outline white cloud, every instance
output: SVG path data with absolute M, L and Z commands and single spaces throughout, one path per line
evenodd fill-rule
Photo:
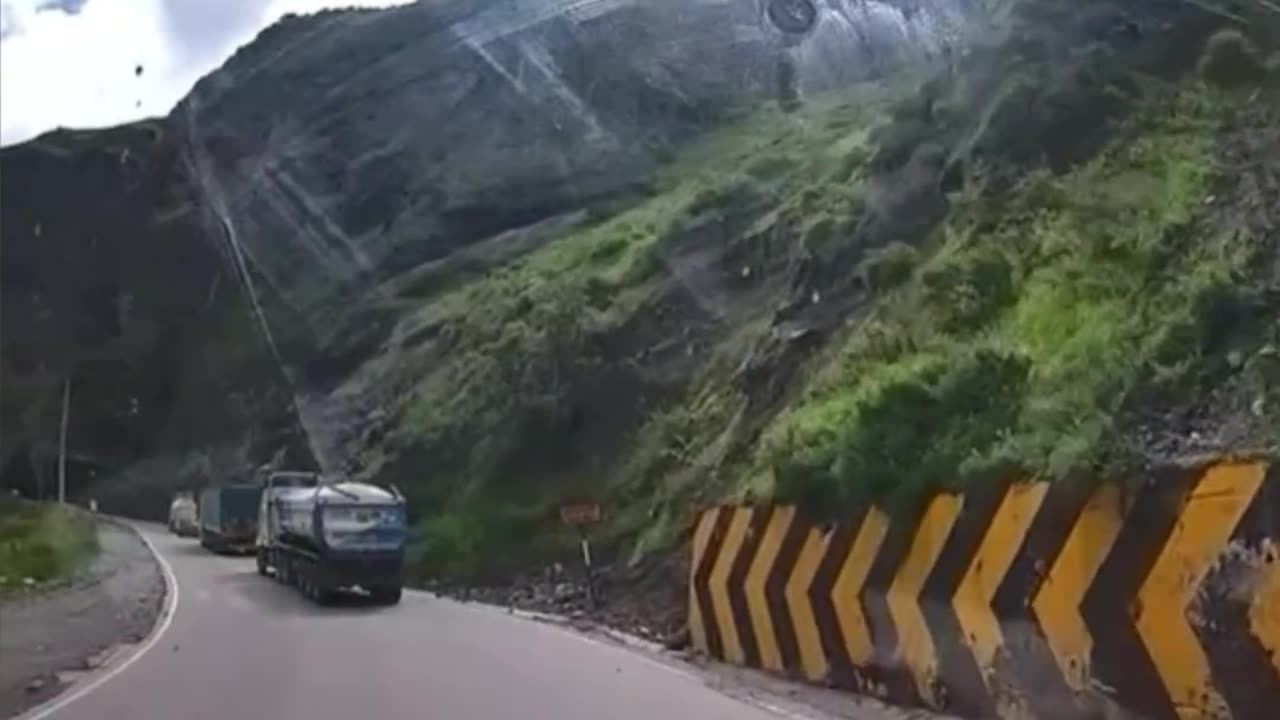
M 50 4 L 50 0 L 0 0 L 0 133 L 0 145 L 19 142 L 60 126 L 77 128 L 102 127 L 167 113 L 198 79 L 222 63 L 236 49 L 286 12 L 309 12 L 329 7 L 402 5 L 404 0 L 89 0 L 83 2 Z M 64 13 L 59 7 L 78 7 L 76 14 Z

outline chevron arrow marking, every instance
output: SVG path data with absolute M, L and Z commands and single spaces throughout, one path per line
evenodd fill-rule
M 809 592 L 826 548 L 830 536 L 824 536 L 816 530 L 809 530 L 786 586 L 785 594 L 788 610 L 794 624 L 802 668 L 806 677 L 812 681 L 821 681 L 827 676 L 828 666 L 814 614 L 809 597 Z
M 953 606 L 964 635 L 985 678 L 993 671 L 993 665 L 1003 641 L 1003 635 L 992 605 L 996 593 L 1022 545 L 1049 487 L 1047 483 L 1012 485 L 1004 496 L 953 598 Z
M 889 517 L 877 508 L 871 508 L 866 514 L 850 549 L 844 560 L 832 590 L 833 603 L 841 634 L 850 658 L 855 665 L 870 665 L 874 656 L 871 633 L 861 602 L 861 593 L 876 557 L 889 529 Z
M 765 528 L 758 548 L 747 575 L 745 584 L 748 607 L 759 649 L 762 666 L 769 671 L 782 672 L 784 668 L 770 611 L 766 588 L 769 575 L 775 564 L 784 539 L 794 516 L 794 508 L 779 508 L 773 512 Z
M 1280 564 L 1274 558 L 1280 550 L 1273 542 L 1267 550 L 1271 554 L 1273 559 L 1260 572 L 1255 591 L 1255 597 L 1249 609 L 1250 630 L 1263 647 L 1270 655 L 1273 666 L 1280 674 Z
M 1231 711 L 1214 685 L 1208 659 L 1188 621 L 1186 612 L 1204 578 L 1223 549 L 1262 483 L 1265 475 L 1259 465 L 1217 465 L 1205 473 L 1183 507 L 1178 522 L 1139 590 L 1135 605 L 1135 626 L 1175 708 L 1193 707 L 1196 713 L 1227 717 Z
M 919 604 L 921 591 L 949 536 L 962 507 L 962 497 L 946 494 L 934 497 L 929 503 L 914 532 L 909 550 L 887 593 L 887 603 L 899 636 L 899 655 L 912 674 L 919 694 L 931 706 L 938 707 L 941 701 L 934 688 L 937 671 L 936 650 Z
M 731 508 L 732 515 L 722 546 L 711 575 L 710 588 L 717 625 L 720 629 L 722 638 L 724 658 L 727 662 L 742 665 L 745 659 L 730 599 L 729 577 L 734 563 L 744 543 L 752 512 L 750 508 Z
M 1084 692 L 1090 689 L 1089 663 L 1093 642 L 1080 610 L 1085 595 L 1119 535 L 1124 522 L 1124 504 L 1120 488 L 1113 484 L 1100 485 L 1081 510 L 1061 550 L 1052 564 L 1033 601 L 1033 608 L 1048 644 L 1067 683 L 1073 690 Z
M 718 508 L 701 513 L 695 528 L 690 572 L 688 612 L 691 644 L 697 651 L 708 655 L 710 650 L 705 623 L 701 610 L 701 603 L 699 599 L 700 581 L 697 570 L 706 562 L 706 555 L 718 514 Z

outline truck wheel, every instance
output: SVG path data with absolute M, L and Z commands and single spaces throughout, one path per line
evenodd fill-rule
M 400 602 L 402 595 L 402 588 L 398 586 L 375 588 L 371 593 L 372 598 L 374 602 L 380 605 L 395 605 Z
M 300 579 L 303 590 L 303 594 L 310 600 L 318 605 L 327 605 L 332 601 L 334 594 L 332 590 L 324 587 L 316 580 L 314 567 L 309 567 L 300 574 Z

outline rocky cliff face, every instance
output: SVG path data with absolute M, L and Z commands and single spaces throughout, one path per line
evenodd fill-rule
M 676 147 L 762 100 L 784 92 L 816 92 L 867 77 L 896 62 L 935 51 L 961 19 L 960 3 L 910 23 L 886 2 L 879 13 L 862 12 L 849 31 L 834 19 L 816 32 L 824 39 L 793 57 L 784 53 L 784 37 L 762 18 L 758 3 L 743 0 L 554 2 L 462 0 L 363 13 L 338 12 L 284 19 L 198 84 L 168 120 L 192 156 L 192 175 L 213 210 L 232 225 L 240 242 L 259 258 L 258 270 L 286 303 L 306 314 L 348 293 L 367 291 L 378 277 L 436 259 L 484 238 L 640 189 Z M 779 64 L 796 64 L 791 82 Z M 779 91 L 780 72 L 795 88 Z
M 6 480 L 30 493 L 43 481 L 46 492 L 52 487 L 50 458 L 56 449 L 61 400 L 65 385 L 70 384 L 71 491 L 77 494 L 96 478 L 146 456 L 182 455 L 194 448 L 255 444 L 246 429 L 283 431 L 255 448 L 259 452 L 288 442 L 290 419 L 282 410 L 283 379 L 247 322 L 243 292 L 215 244 L 205 242 L 196 210 L 201 200 L 183 165 L 183 150 L 159 121 L 102 131 L 53 133 L 3 152 L 3 365 L 3 452 Z
M 679 147 L 763 99 L 822 91 L 938 49 L 962 15 L 955 7 L 910 19 L 887 2 L 870 12 L 854 3 L 816 30 L 805 52 L 792 52 L 755 2 L 503 2 L 452 0 L 374 12 L 338 11 L 281 20 L 209 76 L 168 117 L 104 131 L 60 131 L 3 151 L 3 463 L 8 481 L 28 485 L 47 470 L 64 381 L 72 385 L 72 448 L 95 484 L 142 458 L 169 457 L 188 483 L 215 466 L 225 473 L 284 448 L 300 462 L 350 462 L 341 444 L 377 406 L 377 399 L 330 400 L 328 392 L 382 345 L 406 303 L 386 281 L 414 269 L 416 282 L 454 283 L 455 266 L 475 268 L 468 247 L 508 260 L 555 236 L 555 223 L 612 211 L 647 193 L 658 170 Z M 74 491 L 90 480 L 76 475 Z

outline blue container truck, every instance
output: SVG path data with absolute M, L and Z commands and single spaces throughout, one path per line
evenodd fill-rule
M 306 597 L 320 604 L 328 603 L 341 590 L 362 589 L 378 604 L 396 604 L 401 600 L 406 532 L 405 501 L 399 492 L 374 485 L 315 477 L 311 483 L 300 480 L 299 473 L 269 473 L 260 502 L 257 547 L 258 572 L 264 576 L 272 572 L 277 580 L 300 590 Z
M 254 550 L 258 527 L 258 507 L 262 489 L 260 485 L 245 483 L 206 486 L 201 492 L 198 500 L 199 538 L 202 546 L 214 552 L 247 554 Z

